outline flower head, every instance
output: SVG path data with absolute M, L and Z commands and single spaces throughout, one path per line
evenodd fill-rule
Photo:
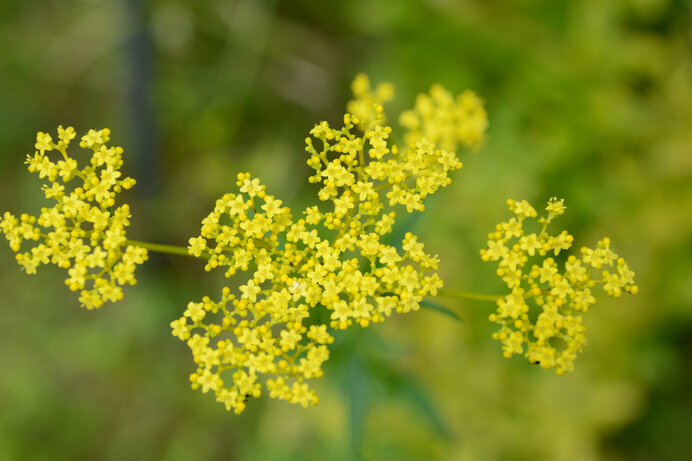
M 482 101 L 474 92 L 467 90 L 455 97 L 440 85 L 433 85 L 428 94 L 422 94 L 418 95 L 414 109 L 402 112 L 398 122 L 408 130 L 405 139 L 409 143 L 426 139 L 436 144 L 442 149 L 455 152 L 459 145 L 469 148 L 477 149 L 481 146 L 485 138 L 485 133 L 488 123 L 487 114 Z
M 315 125 L 306 141 L 307 163 L 315 172 L 308 180 L 319 185 L 318 198 L 327 206 L 311 206 L 296 216 L 248 173 L 238 174 L 238 193 L 229 193 L 217 200 L 214 210 L 203 220 L 200 235 L 190 239 L 189 253 L 207 258 L 207 270 L 224 268 L 227 278 L 244 271 L 250 275 L 234 295 L 227 286 L 219 299 L 204 298 L 200 304 L 205 312 L 189 307 L 184 316 L 171 324 L 174 335 L 188 342 L 199 369 L 191 377 L 193 387 L 214 392 L 230 411 L 242 412 L 249 396 L 259 396 L 265 387 L 270 396 L 305 406 L 319 401 L 307 381 L 323 376 L 322 365 L 328 358 L 333 332 L 357 325 L 363 327 L 383 321 L 393 314 L 418 310 L 425 295 L 434 295 L 443 284 L 437 273 L 438 257 L 427 254 L 416 236 L 408 232 L 400 243 L 390 240 L 398 212 L 423 211 L 425 198 L 451 182 L 450 174 L 462 166 L 456 155 L 422 139 L 402 149 L 390 142 L 391 131 L 379 101 L 387 100 L 388 90 L 380 86 L 372 96 L 366 77 L 357 77 L 353 88 L 360 101 L 350 103 L 342 128 L 335 128 L 324 122 Z
M 551 198 L 546 208 L 548 215 L 539 219 L 542 228 L 532 232 L 525 229 L 525 225 L 538 214 L 527 201 L 508 200 L 509 209 L 516 215 L 508 221 L 498 224 L 495 231 L 490 233 L 486 249 L 480 250 L 483 261 L 498 261 L 498 273 L 511 292 L 497 301 L 498 309 L 489 319 L 502 327 L 492 336 L 502 342 L 504 355 L 524 354 L 529 360 L 547 369 L 553 368 L 559 374 L 572 370 L 574 361 L 586 343 L 585 328 L 582 317 L 596 301 L 592 291 L 598 284 L 610 296 L 620 296 L 623 292 L 636 293 L 638 288 L 634 281 L 634 275 L 623 258 L 619 258 L 610 247 L 610 239 L 603 238 L 594 249 L 582 247 L 581 258 L 570 254 L 562 266 L 553 258 L 572 247 L 573 237 L 565 231 L 552 235 L 547 230 L 554 217 L 564 214 L 564 201 Z
M 366 120 L 372 118 L 372 113 L 377 105 L 382 105 L 390 101 L 394 98 L 394 85 L 387 82 L 382 82 L 376 85 L 373 90 L 369 77 L 364 73 L 358 73 L 351 84 L 351 89 L 354 97 L 355 98 L 347 103 L 347 111 L 359 120 Z
M 122 148 L 106 146 L 111 130 L 91 130 L 82 139 L 81 146 L 92 150 L 91 163 L 80 169 L 77 160 L 66 154 L 70 142 L 76 135 L 74 129 L 60 126 L 58 130 L 58 144 L 54 143 L 50 134 L 38 132 L 35 155 L 27 158 L 28 170 L 47 180 L 43 186 L 44 196 L 54 204 L 50 207 L 44 207 L 38 216 L 23 214 L 17 217 L 7 211 L 0 221 L 0 229 L 8 241 L 12 250 L 18 253 L 15 258 L 28 274 L 34 274 L 39 265 L 52 263 L 67 270 L 68 276 L 65 282 L 71 290 L 80 292 L 79 300 L 84 308 L 93 309 L 108 301 L 115 302 L 123 297 L 121 285 L 137 283 L 134 277 L 135 266 L 147 260 L 147 250 L 127 243 L 125 229 L 129 224 L 130 211 L 127 203 L 115 208 L 115 199 L 118 193 L 135 185 L 135 179 L 121 178 Z M 27 251 L 22 252 L 22 247 L 29 242 L 39 242 Z M 47 156 L 49 151 L 58 151 L 57 159 Z

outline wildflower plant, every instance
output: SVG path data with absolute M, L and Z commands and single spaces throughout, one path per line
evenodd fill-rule
M 238 173 L 235 190 L 220 197 L 186 248 L 128 240 L 125 233 L 130 218 L 128 204 L 114 208 L 117 194 L 135 184 L 132 178 L 121 179 L 122 148 L 107 146 L 110 130 L 91 130 L 81 138 L 80 146 L 92 152 L 90 164 L 79 170 L 77 161 L 66 153 L 75 130 L 59 127 L 57 144 L 46 133 L 38 133 L 35 154 L 27 159 L 29 170 L 48 182 L 42 187 L 46 198 L 56 202 L 37 216 L 4 214 L 0 226 L 26 273 L 34 273 L 38 265 L 52 263 L 68 270 L 67 286 L 80 294 L 82 306 L 91 309 L 122 298 L 122 285 L 136 283 L 133 270 L 147 259 L 147 250 L 183 254 L 203 260 L 207 271 L 222 271 L 226 278 L 244 277 L 237 289 L 231 281 L 217 294 L 189 302 L 181 317 L 171 322 L 172 333 L 190 348 L 196 369 L 190 376 L 192 388 L 212 393 L 227 410 L 242 413 L 251 397 L 267 395 L 306 407 L 319 402 L 309 380 L 323 377 L 322 365 L 330 356 L 329 348 L 340 330 L 381 323 L 394 314 L 419 310 L 425 297 L 446 296 L 497 301 L 498 310 L 489 317 L 501 327 L 494 337 L 502 342 L 505 357 L 522 353 L 531 361 L 561 374 L 570 369 L 586 341 L 582 316 L 595 301 L 591 289 L 599 283 L 610 296 L 637 292 L 633 272 L 610 248 L 609 239 L 603 239 L 595 249 L 583 248 L 581 257 L 569 256 L 561 271 L 555 259 L 571 247 L 574 238 L 565 231 L 550 236 L 547 226 L 566 209 L 562 200 L 551 199 L 535 233 L 523 227 L 538 215 L 528 202 L 507 201 L 515 216 L 496 227 L 481 255 L 484 261 L 499 261 L 498 274 L 510 290 L 508 295 L 496 296 L 442 290 L 443 283 L 437 272 L 440 258 L 427 252 L 418 237 L 408 231 L 401 241 L 395 241 L 393 230 L 401 214 L 424 211 L 426 198 L 452 182 L 452 174 L 463 166 L 455 152 L 458 147 L 475 150 L 484 142 L 488 119 L 481 99 L 469 90 L 455 97 L 437 84 L 418 98 L 414 108 L 397 117 L 404 129 L 401 146 L 393 142 L 393 131 L 382 105 L 394 97 L 394 86 L 383 82 L 372 88 L 368 77 L 359 73 L 352 85 L 354 99 L 348 103 L 341 127 L 323 121 L 315 125 L 305 140 L 307 163 L 315 172 L 308 181 L 318 186 L 316 203 L 295 213 L 249 173 Z M 28 251 L 21 252 L 26 242 L 40 242 Z M 54 150 L 61 155 L 57 162 L 48 154 Z

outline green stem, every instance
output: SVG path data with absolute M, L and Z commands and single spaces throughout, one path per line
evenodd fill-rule
M 504 297 L 503 295 L 493 295 L 453 290 L 440 289 L 437 293 L 437 297 L 445 297 L 467 299 L 494 302 Z
M 127 239 L 127 244 L 144 248 L 148 250 L 161 253 L 166 253 L 194 257 L 193 255 L 189 254 L 187 248 L 180 246 L 137 241 Z

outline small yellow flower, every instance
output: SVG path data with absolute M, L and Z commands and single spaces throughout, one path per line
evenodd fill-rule
M 551 216 L 559 216 L 563 214 L 566 208 L 564 205 L 564 199 L 559 200 L 555 197 L 552 197 L 549 201 L 545 209 L 548 211 Z
M 62 145 L 66 147 L 70 142 L 70 141 L 76 137 L 76 133 L 73 127 L 64 128 L 61 124 L 58 128 L 58 136 Z
M 53 150 L 53 146 L 52 137 L 48 133 L 38 132 L 36 140 L 35 148 L 40 151 L 41 155 L 45 151 L 49 151 Z

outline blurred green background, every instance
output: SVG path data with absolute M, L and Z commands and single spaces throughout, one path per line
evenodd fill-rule
M 411 227 L 442 260 L 441 271 L 448 288 L 500 294 L 502 283 L 477 255 L 488 231 L 507 214 L 504 202 L 508 196 L 540 203 L 552 196 L 565 197 L 569 212 L 559 221 L 576 236 L 575 246 L 592 245 L 606 234 L 636 272 L 641 292 L 615 301 L 604 297 L 586 317 L 589 343 L 574 372 L 560 378 L 518 359 L 504 360 L 487 318 L 493 304 L 440 300 L 463 319 L 460 323 L 430 309 L 394 318 L 381 325 L 339 336 L 318 391 L 322 403 L 310 410 L 267 399 L 255 400 L 241 417 L 226 412 L 211 396 L 190 390 L 187 378 L 193 367 L 188 347 L 170 335 L 169 322 L 178 317 L 188 302 L 219 291 L 223 274 L 207 274 L 195 259 L 157 256 L 139 271 L 139 284 L 126 290 L 124 301 L 93 313 L 81 309 L 57 270 L 47 267 L 31 278 L 21 273 L 8 246 L 0 244 L 0 459 L 333 460 L 660 460 L 689 459 L 692 437 L 692 221 L 692 3 L 688 0 L 482 1 L 427 0 L 273 1 L 1 0 L 0 5 L 0 210 L 36 212 L 41 205 L 38 180 L 24 170 L 24 157 L 33 151 L 36 130 L 53 132 L 58 124 L 113 129 L 113 142 L 126 149 L 126 171 L 139 181 L 129 199 L 134 217 L 129 235 L 134 239 L 181 244 L 195 234 L 216 197 L 232 189 L 236 172 L 249 171 L 263 179 L 271 192 L 298 209 L 315 201 L 303 150 L 303 138 L 318 119 L 338 122 L 350 96 L 348 84 L 357 71 L 397 85 L 397 99 L 387 107 L 391 115 L 413 105 L 415 94 L 438 82 L 456 93 L 471 87 L 486 100 L 490 120 L 489 141 L 480 154 L 462 154 L 464 168 Z

